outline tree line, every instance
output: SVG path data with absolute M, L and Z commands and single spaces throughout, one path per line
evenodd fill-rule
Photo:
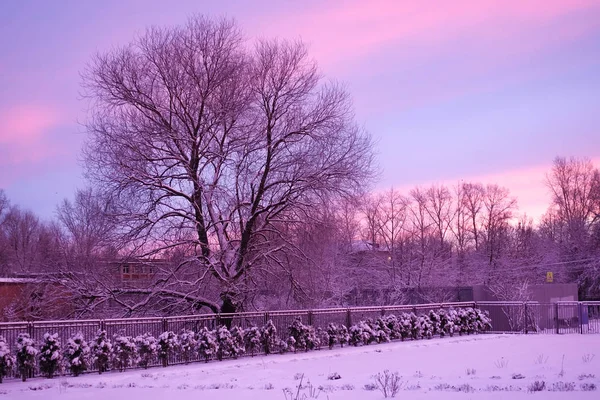
M 390 190 L 370 194 L 376 173 L 372 135 L 356 123 L 351 96 L 344 85 L 323 76 L 302 42 L 264 39 L 250 42 L 233 20 L 194 16 L 183 26 L 153 27 L 126 46 L 96 54 L 83 73 L 83 93 L 90 110 L 86 123 L 87 137 L 83 155 L 89 186 L 58 206 L 54 222 L 41 222 L 34 213 L 10 204 L 4 195 L 0 199 L 0 262 L 2 273 L 39 272 L 69 288 L 70 302 L 81 315 L 117 309 L 124 314 L 220 311 L 347 304 L 366 292 L 385 294 L 378 302 L 407 302 L 407 290 L 488 283 L 503 298 L 523 296 L 525 285 L 543 280 L 546 271 L 554 271 L 558 282 L 578 282 L 582 295 L 598 295 L 599 170 L 588 160 L 557 158 L 547 178 L 552 198 L 549 210 L 539 224 L 517 214 L 517 202 L 504 187 L 474 183 L 416 188 L 407 193 Z M 126 259 L 149 263 L 150 279 L 123 284 L 112 267 Z M 444 298 L 446 291 L 428 293 L 428 297 Z

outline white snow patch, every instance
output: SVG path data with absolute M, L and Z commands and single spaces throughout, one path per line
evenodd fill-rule
M 319 399 L 342 400 L 383 399 L 381 392 L 364 390 L 364 385 L 374 383 L 373 375 L 386 369 L 401 375 L 402 388 L 395 398 L 402 399 L 482 399 L 598 399 L 600 391 L 582 391 L 581 384 L 600 386 L 600 335 L 477 335 L 450 338 L 401 342 L 294 354 L 248 357 L 237 360 L 215 361 L 170 367 L 86 375 L 78 377 L 60 377 L 52 380 L 36 379 L 23 383 L 15 380 L 0 385 L 0 393 L 13 400 L 33 399 L 144 400 L 187 398 L 284 400 L 284 388 L 295 390 L 301 375 L 316 388 L 320 387 L 326 392 L 320 394 Z M 547 389 L 542 393 L 528 393 L 528 387 L 535 381 L 544 381 Z M 575 391 L 548 391 L 548 389 L 570 387 Z M 330 380 L 337 373 L 341 379 Z M 585 356 L 597 352 L 596 357 Z

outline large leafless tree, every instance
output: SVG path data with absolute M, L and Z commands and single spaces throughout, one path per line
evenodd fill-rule
M 91 101 L 91 114 L 87 124 L 89 132 L 85 155 L 88 176 L 105 194 L 116 200 L 120 231 L 140 257 L 160 256 L 170 249 L 183 247 L 186 256 L 172 270 L 166 271 L 148 287 L 115 292 L 186 301 L 198 308 L 205 306 L 215 311 L 220 309 L 218 298 L 204 296 L 204 288 L 209 280 L 217 283 L 221 297 L 231 310 L 238 306 L 247 280 L 255 268 L 278 264 L 280 255 L 294 249 L 278 227 L 293 223 L 315 203 L 360 192 L 373 175 L 371 138 L 355 122 L 350 95 L 342 85 L 324 79 L 302 43 L 264 39 L 250 45 L 233 21 L 193 17 L 184 27 L 152 28 L 128 46 L 97 55 L 84 73 L 85 94 Z M 131 310 L 148 302 L 128 304 Z

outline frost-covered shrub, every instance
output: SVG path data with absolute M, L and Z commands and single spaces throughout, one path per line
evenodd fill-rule
M 73 375 L 77 376 L 88 369 L 88 366 L 90 354 L 90 349 L 87 342 L 85 340 L 82 333 L 77 333 L 68 340 L 64 350 L 64 357 L 66 365 Z
M 312 350 L 320 348 L 321 343 L 318 335 L 315 329 L 311 326 L 307 326 L 306 343 L 305 351 Z
M 401 338 L 401 332 L 402 330 L 401 325 L 397 317 L 392 314 L 383 317 L 382 318 L 389 332 L 389 338 L 392 340 Z
M 277 334 L 277 330 L 272 320 L 268 320 L 266 324 L 262 327 L 260 332 L 261 336 L 261 341 L 264 353 L 267 355 L 271 353 L 276 347 L 278 340 Z
M 60 370 L 61 354 L 61 345 L 57 333 L 53 334 L 45 333 L 43 337 L 43 342 L 40 349 L 39 358 L 39 369 L 42 375 L 46 376 L 48 378 L 53 378 L 56 372 Z
M 16 343 L 16 360 L 17 370 L 24 382 L 33 373 L 35 366 L 35 362 L 38 351 L 35 346 L 35 341 L 26 333 L 22 333 L 18 335 Z
M 339 343 L 339 332 L 338 334 L 339 327 L 334 323 L 329 323 L 327 328 L 328 340 L 327 344 L 328 344 L 330 350 L 334 347 L 336 343 Z
M 410 337 L 414 340 L 416 340 L 422 337 L 422 333 L 421 326 L 419 319 L 414 313 L 410 313 L 409 315 L 410 327 Z
M 15 359 L 10 352 L 10 349 L 4 337 L 0 335 L 0 384 L 3 381 L 3 377 L 8 375 L 14 367 L 15 363 Z
M 418 317 L 418 322 L 420 330 L 420 333 L 421 337 L 429 339 L 433 336 L 433 327 L 431 321 L 427 315 L 422 315 Z
M 197 347 L 199 356 L 207 362 L 217 353 L 218 347 L 215 331 L 208 330 L 208 327 L 203 327 L 198 334 L 198 338 Z
M 294 337 L 293 336 L 289 336 L 287 341 L 286 343 L 286 347 L 287 351 L 294 352 L 296 352 L 296 341 Z
M 108 370 L 110 362 L 112 355 L 112 344 L 105 330 L 100 330 L 94 339 L 91 344 L 91 350 L 92 362 L 96 364 L 99 374 Z
M 312 326 L 304 325 L 302 322 L 300 317 L 296 317 L 293 323 L 289 326 L 290 337 L 294 339 L 293 348 L 294 346 L 294 351 L 301 350 L 308 351 L 317 348 L 320 344 L 316 334 L 316 332 Z M 288 341 L 288 345 L 291 343 Z
M 455 309 L 441 309 L 438 313 L 440 320 L 440 337 L 449 336 L 453 336 L 455 329 L 454 321 L 455 319 Z
M 251 354 L 252 357 L 256 351 L 257 352 L 261 345 L 261 333 L 258 327 L 254 326 L 253 327 L 247 328 L 244 332 L 244 337 L 246 348 L 246 352 Z
M 432 331 L 432 335 L 440 335 L 441 327 L 439 314 L 435 311 L 431 309 L 428 315 L 428 316 L 431 323 Z
M 403 341 L 411 336 L 411 318 L 410 314 L 405 313 L 401 313 L 398 319 L 398 320 L 400 336 Z
M 380 317 L 373 323 L 372 328 L 374 332 L 375 336 L 375 340 L 379 343 L 389 342 L 390 340 L 391 331 L 387 325 L 387 318 Z
M 342 347 L 350 342 L 350 335 L 348 329 L 345 325 L 341 324 L 338 328 L 337 333 L 337 339 L 340 344 L 341 348 Z
M 136 337 L 135 340 L 136 345 L 138 354 L 138 365 L 145 369 L 154 361 L 157 355 L 158 351 L 158 343 L 156 338 L 149 333 L 144 334 Z
M 288 345 L 286 341 L 282 339 L 279 339 L 277 348 L 280 354 L 283 354 L 289 351 Z
M 350 337 L 350 344 L 356 346 L 363 345 L 367 345 L 376 339 L 375 333 L 366 321 L 360 321 L 358 324 L 351 326 L 349 331 Z
M 492 329 L 492 322 L 488 311 L 483 311 L 479 309 L 475 309 L 475 326 L 476 332 L 483 332 L 488 331 Z
M 178 338 L 176 334 L 172 331 L 168 331 L 161 334 L 158 339 L 158 345 L 157 354 L 159 359 L 165 368 L 168 364 L 169 357 L 176 351 L 179 346 L 178 342 Z
M 459 308 L 456 312 L 456 316 L 454 322 L 458 332 L 460 336 L 464 333 L 471 333 L 472 328 L 471 327 L 471 317 L 470 313 L 468 309 Z
M 232 341 L 231 356 L 236 358 L 245 353 L 244 332 L 242 328 L 237 325 L 230 330 Z
M 224 357 L 228 357 L 232 354 L 233 350 L 233 342 L 231 334 L 229 330 L 224 326 L 220 326 L 216 331 L 215 337 L 217 344 L 217 348 L 216 355 L 218 360 L 221 361 Z
M 126 368 L 134 366 L 138 362 L 137 348 L 134 340 L 131 336 L 115 335 L 113 342 L 113 366 L 121 372 L 125 371 Z
M 196 352 L 197 348 L 197 339 L 196 334 L 192 331 L 188 329 L 182 329 L 178 337 L 178 351 L 179 355 L 186 365 L 193 357 Z
M 316 349 L 320 349 L 322 345 L 324 345 L 328 346 L 330 340 L 329 336 L 328 331 L 323 329 L 319 327 L 319 328 L 316 329 L 316 335 L 318 343 L 317 344 Z

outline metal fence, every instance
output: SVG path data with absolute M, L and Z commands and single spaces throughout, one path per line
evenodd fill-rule
M 479 302 L 475 304 L 480 309 L 488 311 L 492 320 L 492 332 L 499 333 L 522 333 L 557 334 L 578 333 L 582 334 L 593 333 L 600 333 L 600 302 L 560 302 L 556 303 L 518 302 Z
M 38 344 L 42 342 L 44 333 L 57 333 L 63 345 L 74 334 L 81 332 L 88 341 L 92 340 L 100 330 L 106 330 L 108 336 L 118 335 L 137 336 L 148 332 L 156 337 L 166 331 L 180 332 L 183 328 L 198 332 L 203 326 L 213 330 L 221 325 L 248 327 L 256 326 L 261 327 L 269 320 L 273 322 L 281 339 L 287 339 L 289 327 L 298 316 L 303 323 L 318 328 L 326 329 L 329 323 L 343 324 L 349 326 L 367 318 L 375 319 L 380 316 L 410 312 L 417 314 L 427 314 L 431 310 L 473 307 L 488 311 L 492 322 L 492 333 L 558 334 L 571 333 L 600 333 L 600 302 L 525 303 L 521 302 L 463 302 L 457 303 L 406 305 L 378 307 L 363 307 L 305 310 L 293 310 L 228 314 L 212 314 L 166 317 L 167 318 L 139 318 L 92 320 L 68 320 L 0 323 L 0 333 L 13 349 L 19 333 L 28 333 Z M 178 364 L 184 361 L 174 356 L 168 364 Z M 89 371 L 97 371 L 96 366 L 92 365 Z

